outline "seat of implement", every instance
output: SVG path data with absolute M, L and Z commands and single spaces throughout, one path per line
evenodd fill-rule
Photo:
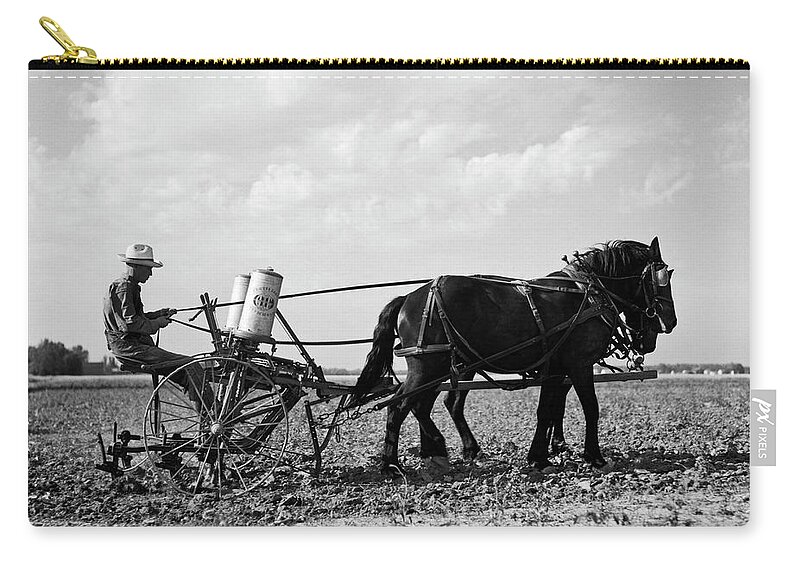
M 191 358 L 182 359 L 171 361 L 167 361 L 155 364 L 149 364 L 140 362 L 132 359 L 121 357 L 115 355 L 116 360 L 120 363 L 119 371 L 130 372 L 136 372 L 152 374 L 159 374 L 159 370 L 168 369 L 172 369 L 187 363 L 191 361 Z

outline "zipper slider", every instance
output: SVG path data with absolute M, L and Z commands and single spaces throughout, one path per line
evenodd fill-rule
M 62 55 L 43 56 L 42 61 L 67 62 L 86 64 L 98 64 L 99 62 L 95 51 L 89 48 L 76 45 L 62 28 L 53 20 L 47 17 L 41 17 L 38 22 L 48 33 L 65 51 Z M 85 53 L 82 57 L 81 52 Z

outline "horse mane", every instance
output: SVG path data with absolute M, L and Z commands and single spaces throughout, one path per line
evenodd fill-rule
M 613 240 L 608 242 L 595 245 L 582 253 L 576 253 L 576 261 L 600 275 L 616 276 L 629 271 L 635 266 L 639 269 L 650 261 L 650 247 L 640 242 L 629 240 Z

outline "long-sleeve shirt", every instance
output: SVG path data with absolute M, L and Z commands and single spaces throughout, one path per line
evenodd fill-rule
M 106 334 L 109 339 L 117 339 L 130 334 L 145 335 L 155 334 L 160 329 L 154 319 L 160 316 L 160 311 L 145 313 L 140 295 L 140 285 L 129 276 L 122 276 L 110 284 L 104 300 L 104 318 Z

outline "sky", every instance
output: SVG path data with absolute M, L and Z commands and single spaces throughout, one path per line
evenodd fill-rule
M 93 71 L 87 80 L 41 71 L 29 72 L 29 193 L 28 197 L 29 345 L 47 338 L 87 348 L 93 361 L 106 354 L 101 303 L 108 285 L 125 269 L 116 256 L 134 241 L 151 244 L 163 265 L 143 287 L 145 309 L 194 306 L 203 291 L 226 301 L 235 275 L 270 265 L 284 277 L 282 293 L 454 274 L 486 273 L 533 279 L 562 267 L 561 256 L 611 239 L 660 240 L 663 258 L 675 271 L 672 288 L 679 323 L 646 362 L 749 362 L 749 81 L 747 72 L 704 73 L 709 79 L 665 78 L 666 72 L 636 72 L 348 71 L 221 71 L 187 72 Z M 280 308 L 301 339 L 314 340 L 369 338 L 382 306 L 410 287 L 282 300 Z M 210 350 L 208 336 L 173 324 L 161 333 L 161 347 L 189 354 Z M 311 348 L 312 354 L 322 366 L 360 368 L 369 347 Z

